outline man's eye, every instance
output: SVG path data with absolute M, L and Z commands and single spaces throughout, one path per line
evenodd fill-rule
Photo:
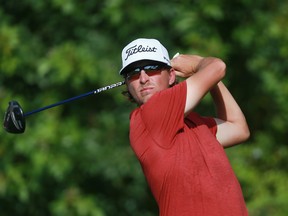
M 127 77 L 128 80 L 134 80 L 139 78 L 140 74 L 138 73 L 132 73 L 134 74 L 129 74 Z

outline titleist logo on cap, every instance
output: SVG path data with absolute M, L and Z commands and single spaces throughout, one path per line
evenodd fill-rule
M 126 52 L 127 55 L 125 59 L 126 61 L 130 55 L 131 56 L 140 52 L 157 52 L 157 48 L 156 47 L 152 47 L 146 46 L 148 47 L 144 47 L 141 45 L 137 45 L 133 46 L 127 49 Z

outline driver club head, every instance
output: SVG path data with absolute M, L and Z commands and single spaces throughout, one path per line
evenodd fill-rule
M 25 117 L 23 111 L 21 107 L 17 101 L 10 101 L 6 112 L 4 117 L 4 121 L 3 125 L 5 130 L 10 133 L 14 133 L 16 134 L 23 133 L 25 130 Z

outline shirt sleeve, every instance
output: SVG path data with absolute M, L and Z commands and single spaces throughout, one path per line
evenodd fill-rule
M 217 125 L 215 119 L 212 117 L 202 117 L 203 120 L 210 130 L 212 134 L 216 137 L 217 129 Z
M 198 126 L 196 127 L 203 125 L 204 127 L 204 124 L 215 137 L 216 137 L 217 129 L 217 124 L 214 118 L 212 117 L 205 117 L 201 116 L 198 114 L 194 112 L 192 112 L 185 118 L 185 122 L 189 127 Z
M 186 95 L 187 89 L 185 81 L 179 84 L 174 86 L 170 88 L 157 93 L 151 97 L 149 101 L 140 107 L 142 119 L 145 125 L 145 126 L 156 143 L 162 147 L 166 147 L 168 148 L 173 144 L 173 140 L 175 136 L 184 126 L 184 112 L 186 100 Z

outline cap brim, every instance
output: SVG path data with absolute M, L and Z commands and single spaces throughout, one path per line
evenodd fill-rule
M 139 67 L 144 66 L 148 64 L 159 64 L 165 66 L 171 67 L 171 66 L 164 62 L 157 61 L 148 59 L 144 59 L 142 60 L 138 60 L 140 61 L 133 62 L 120 70 L 120 75 L 125 76 L 126 72 L 127 73 L 136 67 Z

